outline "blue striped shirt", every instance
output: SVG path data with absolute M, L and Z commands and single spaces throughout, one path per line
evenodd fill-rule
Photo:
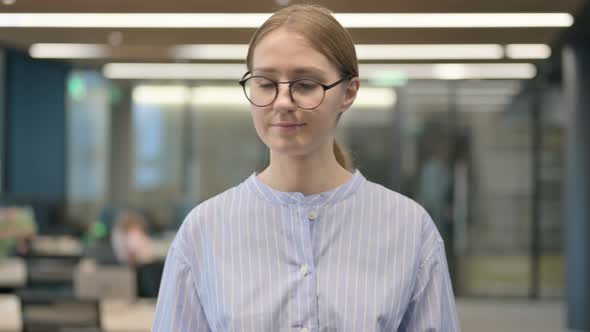
M 277 191 L 265 185 L 254 174 L 241 184 L 200 204 L 188 214 L 169 251 L 162 280 L 152 331 L 364 331 L 460 331 L 454 298 L 447 266 L 443 241 L 426 211 L 412 200 L 367 180 L 357 169 L 349 181 L 330 191 L 306 196 L 300 193 Z

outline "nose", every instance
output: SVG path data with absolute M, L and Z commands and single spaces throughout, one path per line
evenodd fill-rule
M 289 84 L 279 84 L 278 89 L 277 96 L 273 104 L 273 109 L 277 111 L 294 111 L 297 107 L 293 100 L 291 98 L 289 90 Z

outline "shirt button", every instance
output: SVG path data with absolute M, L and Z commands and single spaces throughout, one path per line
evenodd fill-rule
M 302 265 L 300 271 L 300 272 L 304 277 L 308 275 L 310 273 L 309 269 L 307 265 Z
M 309 329 L 305 327 L 301 329 L 300 332 L 309 332 Z
M 313 211 L 310 211 L 308 214 L 308 218 L 311 222 L 312 221 L 316 220 L 318 216 L 317 212 Z

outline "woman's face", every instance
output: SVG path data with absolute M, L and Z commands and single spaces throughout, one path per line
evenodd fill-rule
M 353 78 L 352 83 L 348 80 L 333 88 L 325 91 L 324 99 L 318 107 L 312 110 L 301 109 L 290 99 L 288 84 L 279 84 L 279 91 L 277 97 L 272 104 L 264 107 L 251 106 L 254 125 L 259 136 L 272 152 L 294 156 L 306 156 L 325 148 L 326 144 L 330 144 L 330 152 L 335 127 L 338 115 L 346 111 L 354 100 L 358 86 L 358 78 Z M 341 79 L 341 75 L 333 64 L 322 54 L 311 46 L 303 36 L 283 28 L 279 28 L 265 36 L 257 45 L 253 53 L 252 70 L 253 75 L 265 76 L 276 81 L 289 81 L 305 78 L 316 80 L 324 84 L 331 84 Z

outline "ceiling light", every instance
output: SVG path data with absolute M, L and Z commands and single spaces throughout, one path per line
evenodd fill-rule
M 241 106 L 247 109 L 249 103 L 244 94 L 241 87 L 236 84 L 235 86 L 204 86 L 192 88 L 191 95 L 191 104 L 195 106 Z
M 226 79 L 238 81 L 242 75 L 246 72 L 246 66 L 243 64 L 189 64 L 167 63 L 108 63 L 103 68 L 103 73 L 105 77 L 112 79 L 175 79 L 212 80 L 219 80 Z
M 469 79 L 530 79 L 536 76 L 536 70 L 535 66 L 529 63 L 457 63 L 441 64 L 434 63 L 430 64 L 359 64 L 359 70 L 362 77 L 370 78 L 378 77 L 380 73 L 395 71 L 403 74 L 409 79 L 435 79 L 446 80 Z
M 133 89 L 132 96 L 133 102 L 137 104 L 144 104 L 148 105 L 152 104 L 161 105 L 182 105 L 186 104 L 190 95 L 189 89 L 185 86 L 162 86 L 140 85 Z
M 50 44 L 33 44 L 29 49 L 30 56 L 34 58 L 68 58 L 72 59 L 91 58 L 103 58 L 107 56 L 108 52 L 106 46 L 95 44 L 77 44 L 55 43 Z
M 513 59 L 545 59 L 551 57 L 551 49 L 548 45 L 542 44 L 511 44 L 506 46 L 506 57 Z
M 374 87 L 361 87 L 358 91 L 357 96 L 354 102 L 353 106 L 356 108 L 364 108 L 362 107 L 372 108 L 376 107 L 381 108 L 391 108 L 396 104 L 397 96 L 394 89 L 390 88 Z
M 268 13 L 193 13 L 189 14 L 173 13 L 0 13 L 0 27 L 23 28 L 171 28 L 257 28 L 272 14 Z M 388 13 L 336 13 L 335 16 L 345 28 L 483 28 L 506 27 L 567 27 L 572 25 L 574 20 L 571 14 L 565 13 L 424 13 L 417 14 L 405 13 L 400 14 Z
M 355 13 L 344 13 L 340 14 L 334 14 L 342 25 L 348 28 L 477 28 L 518 27 L 570 27 L 573 23 L 573 16 L 567 13 L 432 13 L 410 14 L 366 13 L 367 14 Z
M 423 60 L 450 59 L 501 59 L 503 56 L 503 50 L 502 46 L 495 44 L 438 44 L 430 45 L 426 44 L 418 45 L 365 45 L 356 45 L 357 56 L 359 60 Z
M 191 14 L 169 13 L 1 13 L 0 18 L 0 27 L 27 28 L 257 28 L 272 14 L 264 13 L 205 13 Z
M 172 48 L 171 53 L 172 57 L 179 59 L 200 59 L 239 60 L 243 60 L 247 57 L 248 45 L 246 44 L 200 44 L 196 45 L 179 45 Z

